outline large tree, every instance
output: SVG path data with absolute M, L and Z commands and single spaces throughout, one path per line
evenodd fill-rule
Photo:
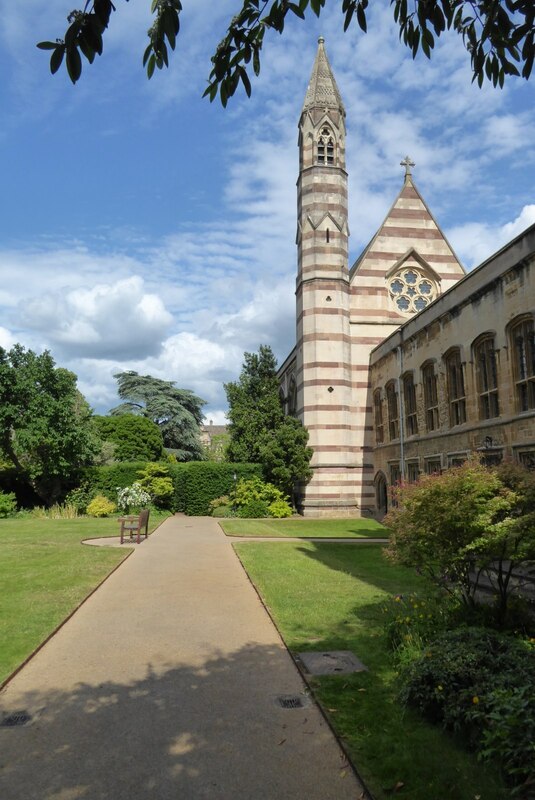
M 130 414 L 123 414 L 116 416 L 97 416 L 93 418 L 102 442 L 113 443 L 113 458 L 117 461 L 157 461 L 163 454 L 163 439 L 162 434 L 157 424 L 147 417 Z
M 535 4 L 532 0 L 391 0 L 394 18 L 399 27 L 400 38 L 415 56 L 420 49 L 429 58 L 437 38 L 450 28 L 460 35 L 470 56 L 473 75 L 481 86 L 485 78 L 502 87 L 506 75 L 520 75 L 527 79 L 531 73 L 535 52 Z M 218 94 L 224 106 L 242 82 L 247 94 L 251 93 L 249 72 L 260 73 L 260 56 L 266 31 L 270 28 L 282 34 L 288 13 L 303 19 L 308 11 L 319 17 L 327 0 L 241 0 L 225 35 L 215 51 L 206 94 L 213 100 Z M 39 43 L 40 48 L 52 51 L 50 65 L 53 74 L 59 69 L 64 59 L 68 73 L 74 84 L 82 72 L 82 55 L 91 63 L 103 49 L 102 37 L 115 7 L 112 0 L 86 0 L 83 9 L 72 11 L 68 16 L 69 26 L 63 39 Z M 150 9 L 155 19 L 148 32 L 149 41 L 142 59 L 150 79 L 155 70 L 168 65 L 168 47 L 174 49 L 180 25 L 181 0 L 152 0 Z M 344 31 L 355 20 L 364 33 L 367 29 L 367 14 L 370 0 L 339 0 L 342 13 Z
M 189 390 L 177 388 L 173 381 L 165 381 L 148 375 L 142 376 L 134 371 L 126 371 L 114 375 L 118 382 L 118 394 L 124 402 L 110 411 L 111 415 L 135 414 L 147 417 L 157 424 L 162 434 L 164 447 L 175 455 L 179 461 L 202 460 L 203 452 L 200 437 L 200 427 L 203 417 L 201 409 L 206 402 Z
M 28 481 L 41 500 L 47 505 L 56 501 L 61 495 L 64 484 L 78 467 L 91 463 L 100 445 L 91 420 L 91 409 L 76 387 L 76 376 L 68 370 L 57 367 L 49 351 L 39 355 L 30 350 L 26 351 L 21 345 L 15 345 L 9 352 L 0 347 L 0 449 L 24 480 Z
M 243 367 L 238 381 L 224 384 L 229 406 L 229 443 L 227 449 L 227 461 L 262 463 L 264 478 L 273 483 L 290 495 L 296 481 L 307 480 L 311 474 L 309 464 L 313 450 L 307 446 L 308 433 L 299 420 L 285 416 L 280 402 L 276 360 L 270 346 L 260 346 L 258 353 L 245 353 Z

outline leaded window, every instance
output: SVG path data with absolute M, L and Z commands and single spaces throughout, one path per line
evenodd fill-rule
M 514 370 L 514 377 L 518 411 L 526 411 L 535 408 L 535 347 L 533 318 L 523 320 L 514 326 L 511 331 L 513 346 Z
M 477 381 L 479 400 L 479 411 L 480 419 L 489 419 L 499 416 L 498 387 L 498 380 L 496 354 L 493 337 L 488 337 L 479 342 L 475 347 L 475 357 Z
M 418 433 L 417 413 L 416 402 L 416 392 L 412 373 L 407 373 L 403 379 L 403 395 L 404 399 L 406 431 L 407 436 L 411 436 Z
M 464 380 L 463 367 L 460 358 L 460 351 L 457 349 L 448 354 L 445 359 L 447 374 L 447 380 L 448 398 L 451 426 L 463 424 L 466 420 L 466 402 Z
M 317 143 L 317 164 L 323 164 L 334 165 L 334 137 L 331 130 L 328 126 L 323 126 L 320 132 Z
M 387 404 L 388 414 L 389 437 L 390 441 L 399 438 L 399 404 L 398 393 L 395 381 L 391 381 L 386 387 Z
M 437 376 L 435 372 L 434 364 L 430 363 L 423 367 L 422 371 L 422 375 L 424 399 L 425 421 L 426 429 L 429 432 L 439 429 L 439 421 L 438 398 Z
M 382 408 L 381 390 L 379 389 L 374 392 L 374 413 L 375 433 L 376 443 L 380 445 L 384 440 L 383 409 Z

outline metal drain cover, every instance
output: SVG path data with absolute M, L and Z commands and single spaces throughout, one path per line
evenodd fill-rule
M 355 673 L 356 672 L 367 671 L 367 667 L 350 651 L 327 651 L 323 652 L 306 652 L 297 654 L 307 673 L 314 675 L 339 675 Z
M 31 721 L 32 717 L 25 711 L 18 711 L 12 713 L 3 719 L 0 723 L 0 727 L 17 727 L 25 725 Z
M 276 698 L 276 704 L 283 709 L 295 709 L 304 708 L 310 705 L 310 699 L 304 695 L 282 695 L 277 697 Z

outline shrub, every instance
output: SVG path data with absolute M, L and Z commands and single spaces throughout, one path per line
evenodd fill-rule
M 142 488 L 139 482 L 134 482 L 132 485 L 118 490 L 117 495 L 117 505 L 121 511 L 128 513 L 132 511 L 136 511 L 149 506 L 151 499 L 150 495 Z
M 87 515 L 95 517 L 105 517 L 116 512 L 117 508 L 116 504 L 101 495 L 96 495 L 90 502 L 87 507 Z
M 138 471 L 140 485 L 151 497 L 154 503 L 157 508 L 167 509 L 171 506 L 174 491 L 173 482 L 169 474 L 169 469 L 166 464 L 154 463 L 148 463 L 143 470 Z
M 251 499 L 248 503 L 238 506 L 236 513 L 239 518 L 263 518 L 269 516 L 268 507 L 267 503 L 261 499 Z
M 5 518 L 11 516 L 15 513 L 16 509 L 16 497 L 13 492 L 5 493 L 0 491 L 0 518 Z
M 401 700 L 416 708 L 427 718 L 461 734 L 471 747 L 479 751 L 479 757 L 499 762 L 507 779 L 512 785 L 535 779 L 535 749 L 533 745 L 535 730 L 535 708 L 532 700 L 535 695 L 535 649 L 527 642 L 481 628 L 467 627 L 445 633 L 429 644 L 420 658 L 401 671 Z
M 212 517 L 222 518 L 231 517 L 235 516 L 235 512 L 230 504 L 229 505 L 216 507 L 212 512 Z
M 448 592 L 457 592 L 467 605 L 474 605 L 480 576 L 483 572 L 495 586 L 500 598 L 500 611 L 503 618 L 507 616 L 507 603 L 512 587 L 510 580 L 512 572 L 518 563 L 535 557 L 535 525 L 530 515 L 521 515 L 521 495 L 501 481 L 494 471 L 485 467 L 474 457 L 461 466 L 450 469 L 440 475 L 423 476 L 418 483 L 401 485 L 396 491 L 397 506 L 391 509 L 384 522 L 391 531 L 391 539 L 388 553 L 391 558 L 405 565 L 415 567 Z
M 413 593 L 406 595 L 395 595 L 384 608 L 385 618 L 385 632 L 389 646 L 395 652 L 406 660 L 405 656 L 400 651 L 407 650 L 419 654 L 426 643 L 448 628 L 457 609 L 457 603 L 445 593 L 438 593 L 424 596 Z
M 254 501 L 261 501 L 267 505 L 279 501 L 287 500 L 282 491 L 270 483 L 266 483 L 256 476 L 251 478 L 239 480 L 230 494 L 230 499 L 234 506 L 238 508 L 242 506 L 247 505 Z
M 209 505 L 211 500 L 222 495 L 230 494 L 235 482 L 234 475 L 237 483 L 243 478 L 250 478 L 261 473 L 261 465 L 249 464 L 239 464 L 208 462 L 189 462 L 185 467 L 183 486 L 184 490 L 184 500 L 183 509 L 187 515 L 203 515 L 209 513 Z
M 293 511 L 289 503 L 286 500 L 280 499 L 269 504 L 268 509 L 269 516 L 276 518 L 286 518 L 292 516 Z
M 81 485 L 86 485 L 94 497 L 97 494 L 102 494 L 112 501 L 116 501 L 118 487 L 123 488 L 130 486 L 138 479 L 138 471 L 145 468 L 146 462 L 124 462 L 106 466 L 94 466 L 85 468 L 81 473 Z
M 90 487 L 86 482 L 84 484 L 70 491 L 65 498 L 65 504 L 74 506 L 80 514 L 85 514 L 87 507 L 96 494 L 96 491 Z

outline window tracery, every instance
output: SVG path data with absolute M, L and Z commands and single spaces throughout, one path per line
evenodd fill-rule
M 317 143 L 317 163 L 321 164 L 334 165 L 334 151 L 335 147 L 333 134 L 331 130 L 328 126 L 323 126 L 320 131 Z
M 401 269 L 391 276 L 388 286 L 391 299 L 397 310 L 404 314 L 411 314 L 421 311 L 429 305 L 437 296 L 437 288 L 435 283 L 420 269 L 410 265 Z

